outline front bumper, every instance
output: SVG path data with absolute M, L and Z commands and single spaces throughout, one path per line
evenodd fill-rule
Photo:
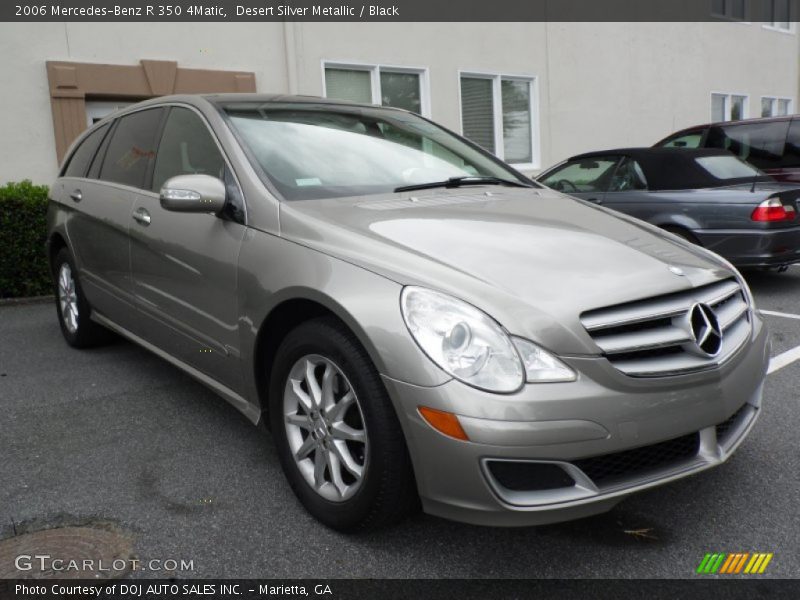
M 384 377 L 385 384 L 395 404 L 407 440 L 424 509 L 433 515 L 476 524 L 499 526 L 536 525 L 574 519 L 607 511 L 628 494 L 696 473 L 724 462 L 745 438 L 759 414 L 764 377 L 769 359 L 767 330 L 756 315 L 751 337 L 729 361 L 712 371 L 663 378 L 639 379 L 624 376 L 601 357 L 562 357 L 580 376 L 572 383 L 530 384 L 512 395 L 487 394 L 454 380 L 436 387 L 415 386 Z M 491 462 L 554 464 L 574 479 L 574 485 L 545 489 L 508 489 L 492 473 Z M 419 405 L 455 413 L 471 441 L 465 442 L 444 436 L 427 424 L 417 412 Z M 672 453 L 666 461 L 653 460 L 653 455 L 682 439 L 682 449 L 693 435 L 697 445 L 681 455 Z M 613 477 L 598 476 L 609 471 L 602 462 L 614 462 Z M 650 458 L 643 463 L 637 456 L 644 452 Z M 639 466 L 625 471 L 626 461 Z
M 782 229 L 766 230 L 694 230 L 693 234 L 697 237 L 702 246 L 726 258 L 737 267 L 775 267 L 800 262 L 800 226 Z

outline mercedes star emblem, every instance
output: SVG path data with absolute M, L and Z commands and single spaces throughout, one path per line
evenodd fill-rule
M 708 305 L 701 303 L 695 303 L 690 309 L 688 313 L 688 322 L 691 333 L 694 339 L 694 346 L 700 355 L 708 357 L 714 357 L 718 355 L 722 344 L 723 334 L 716 315 Z

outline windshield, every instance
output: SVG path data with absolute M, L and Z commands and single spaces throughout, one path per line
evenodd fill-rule
M 475 149 L 456 136 L 413 114 L 390 110 L 332 105 L 261 103 L 232 103 L 223 107 L 254 160 L 286 200 L 355 196 L 391 192 L 399 187 L 435 182 L 461 177 L 492 177 L 529 183 L 498 161 Z

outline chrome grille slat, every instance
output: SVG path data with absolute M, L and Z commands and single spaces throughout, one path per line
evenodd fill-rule
M 587 317 L 581 319 L 586 329 L 591 332 L 631 324 L 663 318 L 672 317 L 683 313 L 686 309 L 683 302 L 678 301 L 660 304 L 650 305 L 637 311 L 628 318 L 627 311 L 621 309 L 604 317 Z
M 728 359 L 744 344 L 751 331 L 749 307 L 742 290 L 737 281 L 730 279 L 682 292 L 589 311 L 581 315 L 581 322 L 605 356 L 617 369 L 630 376 L 645 377 L 667 376 L 711 368 Z M 723 333 L 718 355 L 711 357 L 697 351 L 689 314 L 696 303 L 704 304 L 711 308 Z
M 714 307 L 721 327 L 725 331 L 742 317 L 748 308 L 743 299 L 740 299 L 736 302 L 728 302 L 717 309 Z
M 743 320 L 738 323 L 736 327 L 729 330 L 731 343 L 725 353 L 713 358 L 705 358 L 685 352 L 678 354 L 671 355 L 667 358 L 656 361 L 651 359 L 631 359 L 616 361 L 611 360 L 615 367 L 629 375 L 643 377 L 663 376 L 679 374 L 683 372 L 697 371 L 712 368 L 732 355 L 749 336 L 750 330 L 748 321 Z
M 705 287 L 678 293 L 665 298 L 657 298 L 610 308 L 591 311 L 584 314 L 581 318 L 583 325 L 590 332 L 628 324 L 637 323 L 662 318 L 672 317 L 684 313 L 695 302 L 702 302 L 713 306 L 722 302 L 736 293 L 740 289 L 737 283 L 733 280 L 716 283 Z
M 710 298 L 704 301 L 712 307 L 723 302 L 738 293 L 741 293 L 741 289 L 737 283 L 731 282 L 732 285 L 718 295 L 714 298 Z
M 690 336 L 685 330 L 672 326 L 650 330 L 645 330 L 631 334 L 614 334 L 595 337 L 595 341 L 604 352 L 610 354 L 665 347 L 692 341 Z

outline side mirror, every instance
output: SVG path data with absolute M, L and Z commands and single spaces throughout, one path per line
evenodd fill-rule
M 165 182 L 160 191 L 160 204 L 166 210 L 177 212 L 198 213 L 217 213 L 223 208 L 226 198 L 226 191 L 225 184 L 218 178 L 202 174 L 174 176 Z

